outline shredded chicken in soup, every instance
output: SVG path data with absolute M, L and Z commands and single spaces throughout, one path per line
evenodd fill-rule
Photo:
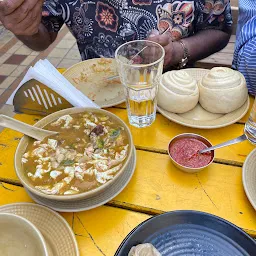
M 128 149 L 128 138 L 126 133 L 123 128 L 107 115 L 91 113 L 81 113 L 70 115 L 64 115 L 54 122 L 44 127 L 50 130 L 59 132 L 59 134 L 48 137 L 42 141 L 36 141 L 28 145 L 27 152 L 23 155 L 22 162 L 26 173 L 29 179 L 35 188 L 47 194 L 58 195 L 63 195 L 76 194 L 94 189 L 113 179 L 123 165 L 127 157 Z

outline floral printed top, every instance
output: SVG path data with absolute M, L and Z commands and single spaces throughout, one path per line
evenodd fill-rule
M 42 22 L 50 32 L 58 32 L 63 24 L 66 24 L 76 39 L 81 56 L 83 60 L 101 56 L 108 57 L 114 57 L 115 50 L 120 45 L 128 41 L 138 39 L 146 39 L 153 29 L 162 31 L 169 27 L 171 35 L 174 40 L 190 36 L 200 30 L 207 29 L 217 29 L 224 30 L 230 28 L 232 24 L 231 8 L 229 0 L 182 0 L 178 1 L 174 0 L 105 0 L 101 1 L 93 0 L 47 0 L 44 2 Z

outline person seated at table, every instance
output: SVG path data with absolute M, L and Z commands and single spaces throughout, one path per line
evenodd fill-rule
M 36 51 L 42 51 L 54 42 L 64 22 L 76 39 L 82 60 L 104 56 L 113 58 L 116 48 L 125 42 L 137 39 L 148 39 L 160 43 L 164 48 L 166 53 L 164 67 L 185 67 L 188 61 L 192 63 L 208 56 L 220 50 L 226 46 L 230 38 L 232 22 L 231 9 L 229 0 L 186 0 L 174 1 L 160 0 L 156 1 L 148 0 L 110 0 L 100 1 L 66 0 L 61 1 L 55 0 L 51 1 L 33 0 L 1 0 L 0 5 L 0 20 L 6 28 L 12 32 L 26 45 Z M 152 31 L 164 32 L 168 27 L 168 32 L 161 35 L 155 35 Z
M 241 72 L 245 76 L 248 89 L 249 93 L 256 96 L 256 0 L 239 0 L 239 13 L 237 30 L 236 37 L 236 42 L 233 63 L 232 67 Z

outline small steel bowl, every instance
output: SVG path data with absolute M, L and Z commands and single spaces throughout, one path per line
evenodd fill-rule
M 196 168 L 188 167 L 182 165 L 176 162 L 171 155 L 169 150 L 172 144 L 176 141 L 183 138 L 194 138 L 201 141 L 210 148 L 212 146 L 211 142 L 210 142 L 205 138 L 204 137 L 197 134 L 189 133 L 184 133 L 176 136 L 169 142 L 168 147 L 168 153 L 172 162 L 176 167 L 185 172 L 192 173 L 198 172 L 207 167 L 213 162 L 215 155 L 214 150 L 211 151 L 211 160 L 207 165 L 200 167 Z

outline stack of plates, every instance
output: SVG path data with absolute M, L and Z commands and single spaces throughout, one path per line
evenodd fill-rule
M 43 206 L 38 205 L 30 203 L 17 203 L 15 204 L 8 204 L 0 207 L 0 213 L 4 213 L 13 214 L 20 216 L 26 219 L 33 224 L 40 231 L 43 236 L 46 243 L 47 249 L 49 256 L 79 256 L 79 252 L 77 242 L 74 234 L 72 230 L 69 225 L 64 218 L 57 213 Z
M 87 210 L 95 208 L 104 204 L 108 202 L 118 195 L 127 185 L 132 177 L 135 170 L 136 164 L 136 151 L 134 147 L 131 159 L 126 168 L 120 176 L 113 182 L 111 186 L 109 186 L 105 189 L 103 193 L 99 193 L 91 197 L 85 199 L 79 200 L 66 201 L 46 199 L 46 198 L 39 196 L 26 189 L 27 192 L 34 201 L 42 205 L 44 205 L 50 208 L 60 212 L 78 212 Z

